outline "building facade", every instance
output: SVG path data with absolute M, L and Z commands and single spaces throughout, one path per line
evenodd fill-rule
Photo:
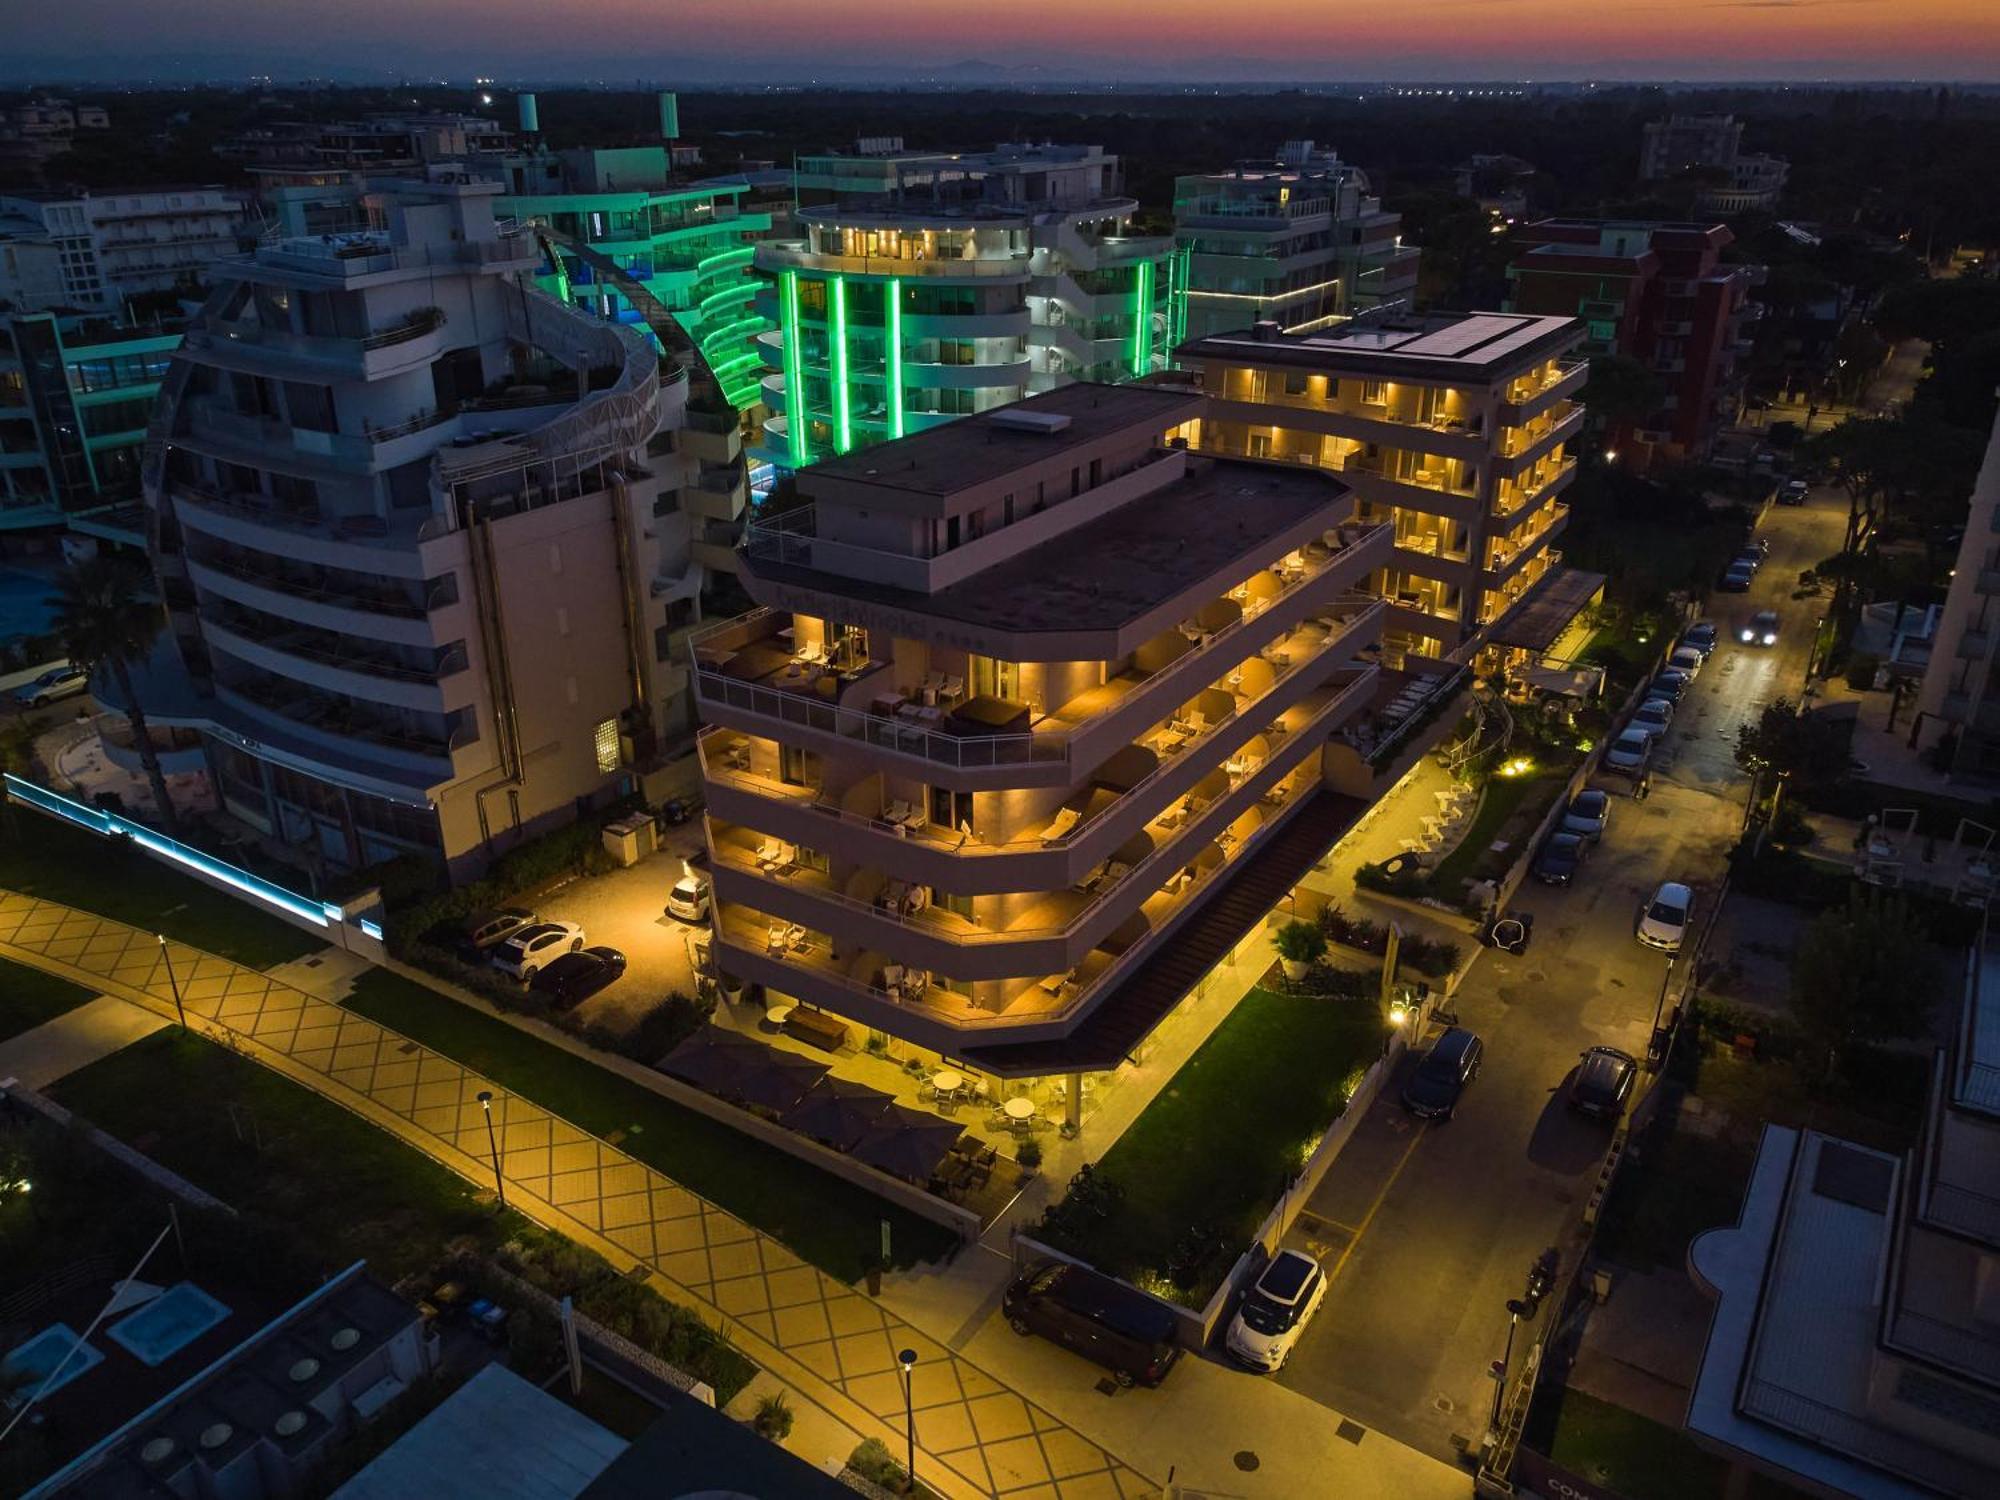
M 1772 208 L 1778 203 L 1788 179 L 1789 163 L 1782 158 L 1741 151 L 1743 124 L 1730 115 L 1675 115 L 1643 125 L 1639 172 L 1641 183 L 1664 183 L 1696 170 L 1705 178 L 1693 206 L 1703 213 L 1727 214 Z
M 1185 994 L 1187 979 L 1159 973 L 1220 889 L 1302 837 L 1288 886 L 1331 840 L 1326 786 L 1339 732 L 1362 719 L 1386 673 L 1374 662 L 1385 606 L 1361 591 L 1393 546 L 1389 523 L 1359 520 L 1353 493 L 1337 474 L 1188 452 L 1204 398 L 1182 388 L 1078 383 L 800 471 L 805 507 L 751 522 L 745 536 L 742 578 L 761 608 L 693 639 L 718 967 L 727 975 L 1003 1077 L 1114 1069 Z
M 1577 354 L 1585 331 L 1570 317 L 1476 314 L 1425 318 L 1373 315 L 1320 334 L 1288 335 L 1267 324 L 1245 332 L 1190 341 L 1178 351 L 1181 365 L 1196 373 L 1210 401 L 1200 421 L 1197 445 L 1203 453 L 1278 460 L 1336 473 L 1355 495 L 1360 521 L 1386 526 L 1392 541 L 1361 586 L 1385 603 L 1383 638 L 1392 665 L 1405 657 L 1463 660 L 1485 630 L 1557 568 L 1560 555 L 1552 547 L 1569 514 L 1558 499 L 1574 477 L 1584 410 L 1574 401 L 1587 373 Z
M 1943 768 L 1955 779 L 1980 782 L 2000 777 L 2000 537 L 2000 417 L 1996 421 L 1971 497 L 1969 516 L 1917 699 L 1919 742 L 1942 749 Z
M 1187 337 L 1198 338 L 1272 320 L 1285 332 L 1300 333 L 1328 327 L 1357 312 L 1388 303 L 1408 303 L 1416 290 L 1419 250 L 1401 245 L 1400 215 L 1384 211 L 1361 171 L 1308 141 L 1287 142 L 1278 162 L 1176 178 L 1174 210 L 1176 243 L 1187 256 Z
M 40 314 L 0 315 L 0 530 L 56 525 L 82 511 L 139 498 L 141 453 L 153 404 L 180 340 L 179 333 L 124 329 L 105 320 Z
M 771 278 L 770 311 L 777 330 L 762 337 L 769 366 L 762 456 L 791 469 L 985 411 L 1076 380 L 1111 381 L 1140 377 L 1164 368 L 1180 327 L 1184 261 L 1169 236 L 1134 234 L 1135 201 L 1118 193 L 1117 159 L 1094 147 L 1008 145 L 980 154 L 907 154 L 899 141 L 881 141 L 862 154 L 801 158 L 794 171 L 801 239 L 767 241 L 756 249 L 756 265 Z
M 1723 259 L 1735 236 L 1725 224 L 1683 224 L 1549 219 L 1527 226 L 1521 236 L 1527 246 L 1508 269 L 1511 311 L 1578 318 L 1586 325 L 1585 354 L 1626 356 L 1644 366 L 1655 378 L 1658 404 L 1649 413 L 1612 419 L 1606 445 L 1640 468 L 1657 456 L 1681 461 L 1708 458 L 1718 434 L 1741 414 L 1744 363 L 1750 353 L 1752 324 L 1761 311 L 1751 296 L 1756 269 Z
M 431 167 L 444 164 L 494 163 L 516 148 L 516 140 L 496 119 L 455 113 L 375 114 L 361 120 L 328 121 L 281 120 L 255 127 L 218 144 L 216 155 L 238 162 L 255 187 L 259 201 L 268 204 L 270 194 L 282 188 L 356 186 L 365 180 L 399 176 L 423 177 Z
M 454 175 L 441 182 L 390 181 L 365 199 L 372 227 L 343 236 L 278 237 L 215 270 L 217 286 L 163 389 L 145 474 L 154 556 L 173 631 L 140 688 L 154 723 L 198 729 L 217 796 L 235 818 L 339 868 L 417 852 L 472 871 L 516 837 L 569 819 L 580 805 L 615 795 L 691 727 L 678 642 L 695 621 L 700 581 L 671 430 L 682 425 L 687 369 L 661 363 L 645 335 L 564 307 L 526 284 L 542 257 L 533 233 L 495 221 L 499 185 Z
M 136 294 L 169 292 L 193 285 L 216 259 L 236 252 L 246 228 L 245 207 L 238 196 L 216 185 L 78 194 L 0 195 L 0 230 L 11 230 L 14 237 L 44 240 L 57 250 L 65 307 L 79 310 L 122 314 L 126 299 Z

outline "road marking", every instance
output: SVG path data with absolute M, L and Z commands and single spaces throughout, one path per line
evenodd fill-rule
M 1337 1278 L 1372 1223 L 1374 1218 L 1413 1154 L 1427 1127 L 1427 1123 L 1419 1126 L 1387 1179 L 1357 1226 L 1352 1230 L 1352 1236 L 1327 1277 L 1329 1285 Z

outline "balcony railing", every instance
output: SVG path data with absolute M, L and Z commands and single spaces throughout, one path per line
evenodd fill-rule
M 175 496 L 192 502 L 197 508 L 237 517 L 261 525 L 344 542 L 405 545 L 447 535 L 452 528 L 450 519 L 432 514 L 412 522 L 401 517 L 389 522 L 372 513 L 328 518 L 314 505 L 288 503 L 272 496 L 243 491 L 225 491 L 209 485 L 177 479 L 171 483 Z
M 308 582 L 286 569 L 259 565 L 239 556 L 190 555 L 189 563 L 293 598 L 328 606 L 415 620 L 457 602 L 457 590 L 449 575 L 427 585 L 421 602 L 408 594 L 389 587 L 371 588 L 361 585 L 342 586 Z

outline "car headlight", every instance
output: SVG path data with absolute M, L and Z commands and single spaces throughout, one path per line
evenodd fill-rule
M 1776 644 L 1778 638 L 1776 633 L 1767 632 L 1762 639 L 1764 645 L 1768 646 Z
M 1740 640 L 1744 643 L 1753 643 L 1755 639 L 1755 633 L 1749 629 L 1745 629 L 1740 632 Z

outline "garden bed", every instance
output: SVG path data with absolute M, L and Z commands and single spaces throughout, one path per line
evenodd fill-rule
M 1260 987 L 1252 990 L 1098 1163 L 1071 1181 L 1071 1190 L 1034 1231 L 1036 1239 L 1185 1307 L 1203 1307 L 1259 1226 L 1281 1190 L 1300 1169 L 1325 1131 L 1340 1115 L 1365 1069 L 1381 1055 L 1385 1026 L 1374 1000 L 1339 1000 Z

